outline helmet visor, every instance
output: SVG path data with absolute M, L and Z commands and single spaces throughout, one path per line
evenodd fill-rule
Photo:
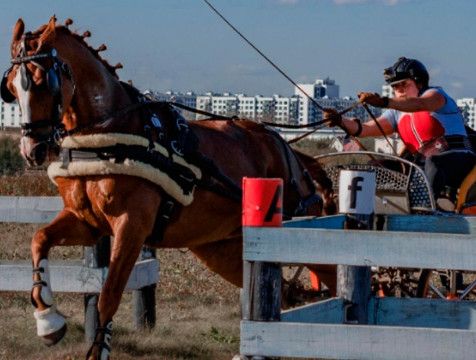
M 392 67 L 391 67 L 384 69 L 383 73 L 384 77 L 384 78 L 387 84 L 392 85 L 400 82 L 407 79 L 412 78 L 412 75 L 408 72 L 398 72 Z

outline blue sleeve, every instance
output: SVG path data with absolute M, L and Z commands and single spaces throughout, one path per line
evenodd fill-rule
M 398 131 L 398 111 L 393 109 L 388 109 L 380 116 L 384 118 L 390 123 L 392 127 L 395 132 Z
M 442 89 L 438 87 L 434 87 L 427 90 L 424 92 L 434 91 L 439 93 L 444 96 L 445 100 L 445 105 L 440 109 L 436 111 L 436 113 L 443 114 L 451 114 L 458 113 L 459 109 L 456 104 L 454 100 Z

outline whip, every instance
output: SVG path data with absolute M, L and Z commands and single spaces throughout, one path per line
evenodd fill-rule
M 281 69 L 260 50 L 249 40 L 234 26 L 207 0 L 203 0 L 225 23 L 248 44 L 282 75 L 306 96 L 315 106 L 321 110 L 324 110 L 323 106 L 322 106 L 313 98 L 306 92 L 292 79 Z M 341 112 L 325 120 L 303 126 L 293 126 L 291 125 L 281 126 L 278 124 L 271 123 L 267 123 L 274 126 L 292 128 L 309 127 L 323 124 L 331 120 L 335 117 L 339 117 L 343 114 L 360 104 L 360 102 L 356 102 L 348 108 Z M 337 125 L 343 130 L 365 151 L 365 147 L 353 136 L 352 136 L 343 124 Z M 311 131 L 298 139 L 297 141 L 317 130 L 316 128 L 315 130 Z
M 235 32 L 247 43 L 267 61 L 271 65 L 289 81 L 307 97 L 315 106 L 321 110 L 324 108 L 314 99 L 310 96 L 292 79 L 272 61 L 261 51 L 250 41 L 235 27 L 207 0 L 202 0 L 231 28 Z

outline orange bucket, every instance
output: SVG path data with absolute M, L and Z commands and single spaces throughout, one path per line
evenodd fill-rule
M 283 191 L 283 180 L 279 178 L 250 178 L 244 177 L 242 182 L 243 188 L 243 207 L 242 222 L 243 226 L 276 227 L 282 227 Z

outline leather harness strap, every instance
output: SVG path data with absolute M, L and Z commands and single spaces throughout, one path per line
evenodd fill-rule
M 171 197 L 171 196 L 164 192 L 156 216 L 153 229 L 151 235 L 146 242 L 152 246 L 163 241 L 165 231 L 168 224 L 174 212 L 177 207 L 177 201 Z

